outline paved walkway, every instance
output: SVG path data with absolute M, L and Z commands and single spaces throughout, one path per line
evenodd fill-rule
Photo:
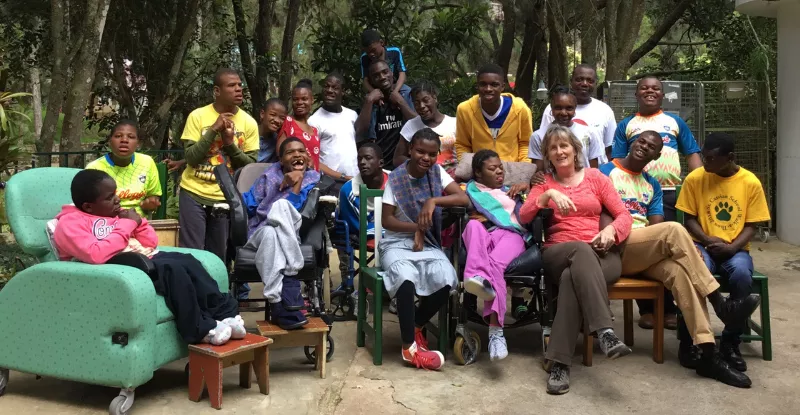
M 563 396 L 550 396 L 545 393 L 546 374 L 541 369 L 540 329 L 536 325 L 506 332 L 511 355 L 503 361 L 492 365 L 485 351 L 486 329 L 478 328 L 484 344 L 484 352 L 474 365 L 463 367 L 448 362 L 441 372 L 428 372 L 405 367 L 399 357 L 400 340 L 395 316 L 386 314 L 384 365 L 372 366 L 369 350 L 355 348 L 355 322 L 334 324 L 335 355 L 328 367 L 328 378 L 320 380 L 300 349 L 281 350 L 271 353 L 271 393 L 268 397 L 258 394 L 257 389 L 243 390 L 238 387 L 238 374 L 235 368 L 226 370 L 223 410 L 212 410 L 206 400 L 196 403 L 189 401 L 183 371 L 185 361 L 176 362 L 156 372 L 152 381 L 138 389 L 132 414 L 242 414 L 261 413 L 284 414 L 486 414 L 571 413 L 612 414 L 639 412 L 658 414 L 690 413 L 705 414 L 748 413 L 770 414 L 795 413 L 800 405 L 800 321 L 797 308 L 800 289 L 800 249 L 772 239 L 768 244 L 753 243 L 756 267 L 770 277 L 774 359 L 771 363 L 761 360 L 759 343 L 743 346 L 754 387 L 748 390 L 735 389 L 700 377 L 678 365 L 676 353 L 677 341 L 672 331 L 666 333 L 665 364 L 657 365 L 651 359 L 651 332 L 636 328 L 634 354 L 615 361 L 604 360 L 597 347 L 593 367 L 573 366 L 571 392 Z M 0 414 L 103 414 L 118 390 L 52 379 L 36 380 L 34 376 L 12 372 L 6 395 L 0 398 Z M 259 315 L 250 312 L 245 318 L 251 326 Z M 621 302 L 613 302 L 616 316 L 622 316 Z M 621 333 L 621 318 L 615 323 Z M 714 319 L 716 330 L 721 328 L 719 321 Z

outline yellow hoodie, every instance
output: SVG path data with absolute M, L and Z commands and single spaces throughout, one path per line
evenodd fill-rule
M 512 98 L 512 103 L 507 118 L 495 139 L 492 135 L 482 113 L 478 94 L 458 105 L 456 117 L 457 121 L 455 147 L 457 156 L 460 160 L 464 153 L 474 153 L 483 149 L 491 149 L 497 152 L 503 161 L 514 162 L 530 162 L 528 155 L 528 149 L 532 128 L 532 117 L 530 109 L 521 98 L 515 97 L 511 94 L 505 93 L 501 95 Z

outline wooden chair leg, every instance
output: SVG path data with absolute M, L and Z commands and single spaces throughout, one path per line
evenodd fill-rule
M 659 287 L 655 305 L 655 322 L 653 336 L 653 360 L 659 364 L 663 363 L 664 335 L 664 288 Z
M 588 332 L 588 328 L 584 325 L 583 334 L 583 362 L 584 366 L 590 367 L 592 366 L 593 352 L 593 341 L 594 337 Z
M 325 379 L 326 362 L 327 358 L 326 359 L 327 352 L 326 348 L 327 344 L 327 337 L 325 332 L 321 332 L 320 338 L 317 345 L 315 349 L 317 363 L 317 369 L 319 370 L 320 378 Z
M 382 349 L 383 345 L 382 332 L 383 295 L 384 289 L 382 279 L 378 279 L 375 285 L 374 296 L 375 307 L 373 329 L 374 327 L 373 365 L 382 365 Z
M 195 402 L 201 401 L 205 386 L 205 381 L 203 373 L 203 368 L 202 355 L 190 353 L 189 368 L 189 383 L 188 387 L 189 399 Z
M 763 360 L 772 361 L 771 323 L 770 322 L 769 298 L 768 287 L 768 280 L 760 281 L 759 293 L 761 297 L 760 312 L 761 316 L 760 316 L 762 332 L 762 356 Z
M 632 306 L 633 302 L 632 300 L 623 300 L 624 316 L 624 341 L 627 346 L 633 347 L 634 343 L 633 322 L 633 310 Z
M 265 395 L 269 395 L 269 348 L 265 346 L 254 350 L 254 359 L 252 363 L 260 392 Z
M 240 387 L 247 389 L 251 388 L 252 380 L 252 362 L 247 362 L 239 365 L 239 369 Z

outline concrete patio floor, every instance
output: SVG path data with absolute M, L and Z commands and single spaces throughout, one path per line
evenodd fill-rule
M 768 362 L 761 360 L 760 342 L 742 346 L 754 385 L 750 390 L 735 389 L 698 376 L 679 366 L 676 355 L 677 341 L 673 331 L 666 332 L 665 361 L 661 366 L 651 360 L 652 332 L 635 328 L 634 354 L 615 361 L 605 360 L 596 346 L 593 368 L 581 366 L 578 350 L 572 372 L 571 392 L 562 396 L 550 396 L 545 393 L 546 374 L 541 368 L 540 327 L 536 325 L 506 331 L 510 352 L 509 358 L 497 363 L 490 363 L 486 351 L 486 329 L 474 327 L 481 334 L 484 351 L 476 363 L 467 367 L 457 366 L 450 359 L 439 373 L 408 368 L 399 360 L 400 338 L 395 315 L 385 314 L 384 365 L 372 366 L 370 349 L 358 349 L 355 345 L 355 322 L 334 324 L 335 355 L 328 365 L 327 379 L 320 379 L 299 348 L 272 351 L 270 362 L 270 396 L 259 395 L 256 385 L 250 390 L 238 388 L 238 369 L 232 368 L 225 370 L 223 410 L 212 410 L 206 398 L 199 403 L 189 402 L 183 370 L 186 360 L 175 362 L 156 372 L 150 382 L 138 388 L 131 414 L 243 414 L 260 413 L 287 414 L 429 414 L 574 413 L 611 414 L 641 412 L 656 414 L 693 413 L 702 414 L 749 413 L 770 414 L 797 413 L 800 405 L 800 320 L 796 311 L 800 298 L 800 249 L 772 239 L 768 244 L 753 243 L 753 254 L 757 268 L 770 277 L 774 361 Z M 0 400 L 0 414 L 103 414 L 119 390 L 53 379 L 35 379 L 34 375 L 13 372 L 6 393 Z M 622 331 L 622 302 L 613 302 L 617 330 Z M 250 327 L 259 316 L 256 312 L 244 315 Z M 714 319 L 714 329 L 721 329 L 720 321 Z M 338 270 L 332 278 L 338 280 Z

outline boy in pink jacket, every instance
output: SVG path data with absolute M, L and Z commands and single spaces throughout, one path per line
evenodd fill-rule
M 103 264 L 119 253 L 134 252 L 150 257 L 157 271 L 151 277 L 156 293 L 164 297 L 168 307 L 175 317 L 176 326 L 184 341 L 194 344 L 203 342 L 218 345 L 226 343 L 230 338 L 239 339 L 244 337 L 246 333 L 242 319 L 238 314 L 238 302 L 227 293 L 220 292 L 216 282 L 192 255 L 173 252 L 158 252 L 157 247 L 158 239 L 153 228 L 132 209 L 120 210 L 120 198 L 116 194 L 116 183 L 107 173 L 97 170 L 83 170 L 76 175 L 71 184 L 71 194 L 74 205 L 66 205 L 56 217 L 58 221 L 52 238 L 60 260 L 76 260 L 91 264 Z

